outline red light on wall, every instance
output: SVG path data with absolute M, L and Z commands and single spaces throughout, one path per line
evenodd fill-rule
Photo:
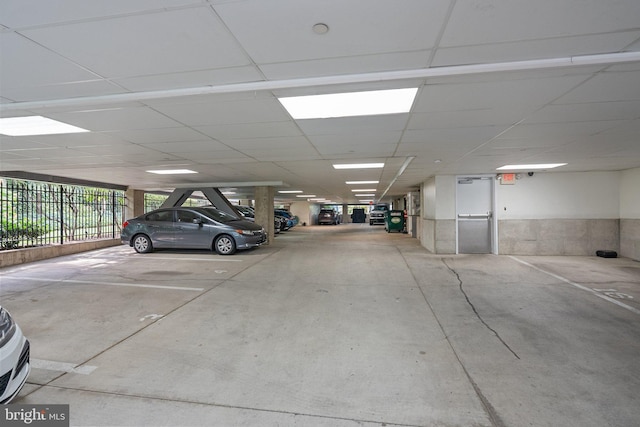
M 515 184 L 516 177 L 516 173 L 505 173 L 501 174 L 501 184 L 506 185 L 511 185 Z

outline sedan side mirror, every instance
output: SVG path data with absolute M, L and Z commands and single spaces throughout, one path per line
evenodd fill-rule
M 201 218 L 194 218 L 192 222 L 195 224 L 197 224 L 201 227 L 203 226 L 203 222 Z

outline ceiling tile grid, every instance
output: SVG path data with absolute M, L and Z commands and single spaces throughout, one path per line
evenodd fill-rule
M 568 162 L 560 171 L 621 170 L 640 166 L 640 59 L 628 55 L 640 52 L 640 3 L 636 0 L 542 0 L 535 2 L 520 0 L 404 0 L 400 3 L 381 0 L 272 0 L 114 0 L 109 2 L 6 0 L 0 1 L 0 118 L 40 115 L 88 129 L 88 133 L 18 137 L 0 135 L 0 171 L 21 170 L 150 189 L 166 189 L 182 183 L 238 181 L 282 181 L 287 186 L 340 202 L 356 202 L 347 178 L 376 177 L 377 198 L 395 179 L 386 196 L 403 195 L 435 174 L 493 173 L 502 164 L 538 161 Z M 293 120 L 276 97 L 408 87 L 419 89 L 410 113 L 348 118 Z M 335 171 L 330 164 L 372 161 L 383 161 L 386 167 L 377 171 Z M 598 64 L 554 66 L 554 61 L 586 55 L 615 55 Z M 190 167 L 199 173 L 186 177 L 152 175 L 146 169 Z M 395 177 L 408 156 L 414 158 L 401 176 Z M 314 24 L 327 24 L 325 34 L 314 31 Z M 530 69 L 516 61 L 540 61 Z M 479 72 L 479 66 L 494 66 L 495 70 Z

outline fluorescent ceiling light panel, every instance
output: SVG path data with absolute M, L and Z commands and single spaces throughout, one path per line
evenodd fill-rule
M 550 169 L 566 165 L 568 163 L 552 163 L 550 164 L 529 164 L 511 165 L 507 165 L 497 168 L 497 170 L 527 170 L 546 169 Z
M 11 136 L 28 136 L 39 135 L 62 134 L 89 132 L 89 130 L 84 129 L 54 120 L 40 116 L 29 116 L 25 117 L 20 117 L 4 118 L 0 119 L 0 134 Z
M 368 193 L 366 194 L 356 194 L 353 196 L 358 197 L 375 197 L 375 194 L 372 194 Z
M 418 88 L 407 88 L 405 89 L 398 89 L 374 91 L 343 93 L 278 98 L 280 102 L 294 119 L 310 119 L 346 117 L 404 113 L 410 112 Z
M 378 181 L 346 181 L 345 183 L 348 185 L 352 185 L 367 184 L 377 184 L 380 182 Z M 363 190 L 359 190 L 357 191 L 361 191 Z
M 194 174 L 198 173 L 198 172 L 187 169 L 175 169 L 171 170 L 148 170 L 145 172 L 164 175 L 183 174 Z
M 378 190 L 374 189 L 353 189 L 350 191 L 355 192 L 374 192 Z
M 358 164 L 333 164 L 334 169 L 357 169 L 378 168 L 382 168 L 384 167 L 384 163 L 362 163 Z
M 282 191 L 278 191 L 278 193 L 285 194 L 292 194 L 301 193 L 304 191 L 300 190 L 280 190 Z
M 295 197 L 304 198 L 312 198 L 317 196 L 315 195 L 298 195 Z

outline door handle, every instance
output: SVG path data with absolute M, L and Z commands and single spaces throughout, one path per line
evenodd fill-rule
M 471 219 L 487 219 L 491 218 L 492 214 L 493 213 L 489 212 L 485 214 L 458 214 L 458 218 Z

